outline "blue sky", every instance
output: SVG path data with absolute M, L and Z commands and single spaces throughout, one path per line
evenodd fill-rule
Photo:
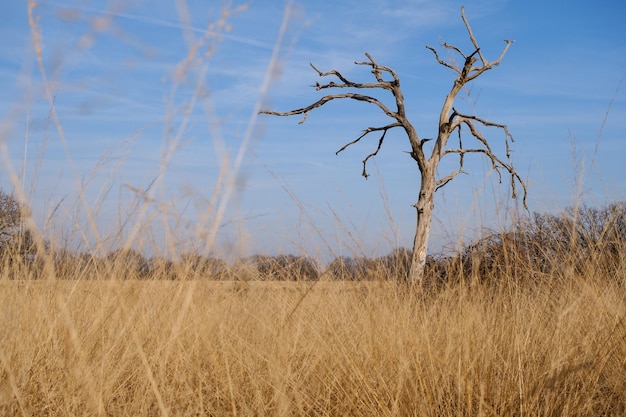
M 47 0 L 34 9 L 43 41 L 42 57 L 47 83 L 40 74 L 25 2 L 9 1 L 0 3 L 0 122 L 1 139 L 4 144 L 0 186 L 11 191 L 11 170 L 21 178 L 25 160 L 25 187 L 36 220 L 51 238 L 88 248 L 95 239 L 116 244 L 131 237 L 133 243 L 156 251 L 188 239 L 201 248 L 216 232 L 211 251 L 236 256 L 258 253 L 301 252 L 324 259 L 337 255 L 379 255 L 412 242 L 419 175 L 415 162 L 406 155 L 408 140 L 398 132 L 390 132 L 379 155 L 370 161 L 368 181 L 360 177 L 362 159 L 376 148 L 377 136 L 369 136 L 339 155 L 334 153 L 366 128 L 389 123 L 377 108 L 363 103 L 333 102 L 314 112 L 299 126 L 300 117 L 255 116 L 259 107 L 284 111 L 310 104 L 322 96 L 311 87 L 318 79 L 309 62 L 323 71 L 336 69 L 355 81 L 371 81 L 371 72 L 355 64 L 368 52 L 381 64 L 395 69 L 401 80 L 409 116 L 421 137 L 434 137 L 441 104 L 453 81 L 453 72 L 439 65 L 425 45 L 439 47 L 442 40 L 469 52 L 471 45 L 460 17 L 460 1 L 253 1 L 221 20 L 223 3 L 206 1 L 94 2 Z M 626 154 L 626 29 L 622 21 L 626 8 L 623 1 L 519 1 L 485 0 L 465 4 L 466 13 L 484 55 L 491 60 L 498 58 L 507 38 L 515 41 L 500 66 L 484 74 L 457 98 L 457 109 L 507 125 L 515 138 L 513 162 L 528 185 L 530 211 L 556 211 L 575 203 L 600 204 L 626 198 L 623 159 Z M 476 157 L 467 159 L 466 172 L 438 193 L 431 242 L 433 252 L 474 236 L 481 227 L 500 227 L 518 205 L 510 200 L 506 182 L 500 185 L 486 160 Z M 497 151 L 502 149 L 502 132 L 483 130 Z M 452 157 L 440 165 L 441 176 L 457 168 Z M 51 115 L 47 93 L 53 96 L 58 125 Z M 134 224 L 151 224 L 156 231 L 135 228 Z M 138 189 L 150 203 L 137 204 Z

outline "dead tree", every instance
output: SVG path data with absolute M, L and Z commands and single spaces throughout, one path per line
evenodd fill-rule
M 310 111 L 337 99 L 349 99 L 369 103 L 377 107 L 393 121 L 384 126 L 369 127 L 362 131 L 361 135 L 338 150 L 337 154 L 374 132 L 380 133 L 376 149 L 364 158 L 362 175 L 367 178 L 367 161 L 379 153 L 388 131 L 395 128 L 403 129 L 409 140 L 411 148 L 410 155 L 417 164 L 420 174 L 420 187 L 417 202 L 414 206 L 417 212 L 417 219 L 409 277 L 410 283 L 423 286 L 428 242 L 432 221 L 435 193 L 463 172 L 464 158 L 466 154 L 481 154 L 490 160 L 492 167 L 502 181 L 502 172 L 510 176 L 511 196 L 516 199 L 516 183 L 520 184 L 523 191 L 523 203 L 526 208 L 527 186 L 511 164 L 510 145 L 514 140 L 506 125 L 492 122 L 476 116 L 459 113 L 453 106 L 458 93 L 470 82 L 499 64 L 514 41 L 505 40 L 506 45 L 497 59 L 490 62 L 484 56 L 461 7 L 461 16 L 474 49 L 468 55 L 455 46 L 444 42 L 441 46 L 461 56 L 462 66 L 451 60 L 443 60 L 435 48 L 426 46 L 433 54 L 438 63 L 456 72 L 456 78 L 443 103 L 438 122 L 437 136 L 429 156 L 423 146 L 430 139 L 421 139 L 407 116 L 399 78 L 393 69 L 378 64 L 369 53 L 365 53 L 367 61 L 354 64 L 370 67 L 376 82 L 360 83 L 349 80 L 337 70 L 323 72 L 310 64 L 320 77 L 335 77 L 334 81 L 326 83 L 316 82 L 314 87 L 319 91 L 324 90 L 351 89 L 356 90 L 379 89 L 390 91 L 395 100 L 394 110 L 375 97 L 357 92 L 350 92 L 326 95 L 309 106 L 285 112 L 263 110 L 259 113 L 281 116 L 304 115 L 299 124 L 304 123 Z M 504 136 L 506 159 L 499 157 L 493 152 L 487 139 L 480 131 L 480 127 L 500 129 Z M 442 158 L 447 155 L 457 155 L 459 159 L 459 168 L 445 176 L 437 177 L 437 168 Z M 463 126 L 468 130 L 472 145 L 467 148 L 462 135 Z M 448 146 L 449 137 L 457 131 L 458 142 L 453 147 Z

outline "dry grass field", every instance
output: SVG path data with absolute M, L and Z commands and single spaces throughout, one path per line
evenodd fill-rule
M 351 259 L 350 269 L 339 261 L 334 276 L 306 259 L 284 256 L 278 260 L 259 257 L 243 266 L 174 251 L 184 218 L 175 202 L 157 198 L 171 156 L 184 141 L 190 111 L 184 110 L 178 136 L 164 128 L 162 166 L 146 193 L 129 184 L 135 200 L 118 208 L 119 224 L 99 233 L 103 199 L 111 190 L 105 182 L 91 207 L 85 189 L 77 190 L 76 213 L 59 202 L 46 218 L 62 215 L 71 218 L 67 241 L 79 241 L 79 249 L 64 247 L 62 241 L 47 240 L 51 225 L 39 223 L 29 207 L 31 194 L 4 141 L 0 141 L 2 168 L 13 186 L 0 217 L 0 330 L 0 416 L 66 417 L 79 416 L 433 416 L 626 416 L 626 204 L 619 203 L 606 210 L 573 211 L 570 215 L 538 215 L 506 232 L 490 234 L 451 257 L 426 264 L 432 286 L 416 289 L 403 282 L 407 269 L 401 257 L 374 260 Z M 214 193 L 201 202 L 207 207 L 191 237 L 204 242 L 198 253 L 214 253 L 216 234 L 236 193 L 242 158 L 256 128 L 256 118 L 271 80 L 281 71 L 277 54 L 273 54 L 250 122 L 238 145 L 221 163 Z M 49 111 L 44 134 L 54 130 L 63 146 L 67 146 L 61 121 L 56 117 L 56 85 L 43 54 L 44 39 L 35 0 L 27 1 L 34 57 Z M 214 49 L 229 17 L 244 6 L 223 13 L 199 40 L 206 50 L 196 56 L 196 45 L 183 60 L 170 84 L 173 91 L 194 74 L 202 81 Z M 154 246 L 163 251 L 150 262 L 143 258 L 150 226 L 160 221 L 172 230 Z M 108 20 L 95 19 L 88 27 L 106 33 Z M 189 108 L 209 89 L 199 81 Z M 24 240 L 15 242 L 6 230 L 19 230 Z M 76 173 L 76 185 L 91 183 Z M 173 106 L 166 117 L 179 116 Z M 110 158 L 104 155 L 94 171 Z M 275 43 L 282 43 L 283 27 Z
M 1 322 L 0 327 L 0 414 L 7 416 L 392 416 L 564 416 L 624 415 L 626 411 L 626 298 L 624 270 L 620 277 L 581 276 L 530 287 L 510 283 L 496 287 L 479 284 L 455 284 L 420 296 L 404 286 L 387 282 L 288 282 L 136 281 L 0 281 Z

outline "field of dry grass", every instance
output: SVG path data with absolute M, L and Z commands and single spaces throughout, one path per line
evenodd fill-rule
M 456 284 L 420 297 L 402 285 L 382 282 L 285 282 L 135 281 L 1 281 L 2 320 L 0 326 L 0 414 L 8 416 L 163 416 L 290 415 L 331 416 L 491 416 L 624 415 L 626 411 L 626 295 L 622 277 L 576 277 L 530 288 L 511 283 L 495 288 L 480 284 Z
M 186 224 L 174 201 L 155 204 L 169 160 L 185 137 L 164 129 L 162 167 L 146 192 L 129 184 L 136 198 L 127 207 L 119 203 L 119 226 L 105 226 L 109 234 L 99 232 L 100 205 L 109 190 L 104 184 L 92 208 L 83 188 L 76 190 L 76 212 L 66 210 L 71 222 L 66 238 L 80 242 L 76 250 L 46 239 L 62 199 L 40 225 L 32 214 L 24 171 L 20 175 L 5 143 L 1 141 L 2 173 L 11 179 L 11 197 L 0 204 L 0 316 L 0 416 L 521 416 L 626 416 L 626 204 L 619 203 L 606 210 L 574 211 L 567 215 L 539 215 L 502 233 L 492 233 L 453 256 L 426 264 L 433 285 L 424 289 L 411 288 L 400 279 L 406 276 L 406 250 L 384 259 L 337 259 L 323 273 L 306 257 L 250 258 L 236 266 L 195 254 L 214 254 L 216 235 L 238 186 L 238 175 L 271 79 L 281 71 L 275 47 L 246 132 L 220 168 L 213 195 L 207 197 L 194 230 L 184 239 L 205 242 L 187 254 L 175 251 L 180 224 Z M 194 93 L 202 97 L 209 89 L 202 81 L 219 36 L 231 14 L 242 12 L 244 6 L 225 11 L 201 39 L 207 50 L 196 60 L 194 45 L 171 81 L 173 91 L 194 73 L 200 80 Z M 27 1 L 33 51 L 50 111 L 45 124 L 67 146 L 61 121 L 56 117 L 55 83 L 45 70 L 42 29 L 35 0 Z M 142 256 L 155 218 L 170 228 L 155 246 L 163 252 L 149 262 Z M 5 230 L 20 231 L 16 244 Z M 91 26 L 105 30 L 102 20 L 94 20 Z M 285 30 L 282 26 L 275 45 L 281 45 Z M 182 133 L 190 116 L 179 122 Z M 77 175 L 76 184 L 90 183 Z

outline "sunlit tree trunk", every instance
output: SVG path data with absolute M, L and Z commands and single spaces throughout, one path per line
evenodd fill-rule
M 432 221 L 434 205 L 435 182 L 433 177 L 426 168 L 422 173 L 420 189 L 417 203 L 414 206 L 416 210 L 417 219 L 413 247 L 411 265 L 409 275 L 409 281 L 412 285 L 422 287 L 424 284 L 424 278 L 427 255 L 428 244 Z

